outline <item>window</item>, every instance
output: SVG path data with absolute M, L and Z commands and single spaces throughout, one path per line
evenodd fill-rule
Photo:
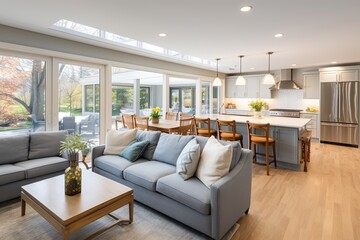
M 37 131 L 45 131 L 45 103 L 46 105 L 45 90 L 46 84 L 45 61 L 35 59 L 23 58 L 0 55 L 0 135 L 8 135 L 26 132 Z

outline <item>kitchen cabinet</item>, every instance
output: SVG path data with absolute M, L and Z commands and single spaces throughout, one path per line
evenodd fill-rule
M 276 147 L 277 161 L 284 162 L 292 164 L 298 164 L 299 145 L 298 136 L 298 130 L 296 129 L 290 128 L 274 127 L 273 130 L 273 137 L 275 138 L 276 142 Z
M 320 75 L 320 82 L 341 82 L 358 81 L 359 79 L 359 70 L 355 68 L 360 68 L 355 66 L 356 67 L 339 67 L 329 68 L 319 69 Z
M 267 98 L 271 98 L 271 92 L 269 88 L 273 85 L 263 84 L 263 75 L 252 75 L 250 76 L 244 76 L 244 77 L 246 81 L 246 85 L 239 86 L 235 84 L 236 82 L 237 76 L 226 77 L 225 97 L 229 98 L 261 98 L 265 99 Z
M 303 75 L 303 89 L 304 93 L 303 98 L 306 99 L 319 99 L 320 97 L 320 88 L 319 73 L 317 72 L 305 72 Z
M 309 123 L 306 124 L 306 129 L 311 130 L 312 132 L 312 138 L 319 139 L 320 137 L 320 129 L 319 114 L 315 113 L 305 112 L 307 113 L 302 113 L 300 114 L 300 118 L 306 118 L 311 119 Z
M 246 97 L 245 94 L 247 87 L 246 85 L 236 85 L 236 82 L 237 76 L 233 76 L 231 77 L 227 77 L 225 83 L 225 97 L 228 98 L 244 98 Z

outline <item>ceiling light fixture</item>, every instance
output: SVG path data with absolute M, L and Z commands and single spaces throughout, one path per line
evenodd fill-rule
M 284 35 L 281 33 L 277 33 L 279 34 L 275 34 L 274 37 L 279 38 L 283 37 Z
M 242 6 L 240 10 L 243 12 L 247 12 L 251 10 L 252 10 L 252 6 L 243 6 L 243 8 Z
M 275 80 L 273 75 L 270 72 L 270 55 L 274 53 L 272 52 L 267 52 L 268 56 L 268 72 L 265 76 L 263 82 L 265 84 L 275 84 Z
M 217 75 L 213 82 L 213 86 L 222 86 L 222 84 L 221 80 L 218 76 L 218 61 L 221 59 L 219 58 L 216 59 L 217 63 Z
M 336 64 L 337 62 L 336 61 L 332 61 L 331 64 Z
M 251 67 L 250 70 L 255 70 L 255 67 Z
M 245 55 L 240 55 L 239 58 L 240 63 L 239 67 L 240 65 L 240 70 L 238 78 L 237 77 L 236 82 L 235 84 L 238 85 L 246 85 L 246 81 L 244 77 L 242 75 L 242 59 L 244 56 Z
M 166 37 L 168 35 L 165 33 L 159 33 L 159 36 L 162 37 Z
M 290 66 L 295 67 L 297 65 L 294 63 Z

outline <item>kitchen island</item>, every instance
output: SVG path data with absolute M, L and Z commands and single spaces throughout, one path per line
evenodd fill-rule
M 263 124 L 270 123 L 270 136 L 276 139 L 276 154 L 278 167 L 296 170 L 301 170 L 300 159 L 301 161 L 301 145 L 298 139 L 301 133 L 305 130 L 305 126 L 311 119 L 298 118 L 276 117 L 269 117 L 255 118 L 251 116 L 240 116 L 216 114 L 202 114 L 195 117 L 206 118 L 210 118 L 211 122 L 211 129 L 217 129 L 216 123 L 216 119 L 225 120 L 235 120 L 237 124 L 237 132 L 243 135 L 244 148 L 248 148 L 248 140 L 246 122 L 247 121 L 255 123 Z M 266 163 L 264 157 L 258 155 L 258 161 Z M 265 153 L 265 149 L 259 146 L 257 151 Z

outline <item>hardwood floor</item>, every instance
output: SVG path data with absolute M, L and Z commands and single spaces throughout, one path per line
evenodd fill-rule
M 298 172 L 271 167 L 270 176 L 266 176 L 266 167 L 253 164 L 252 200 L 249 214 L 239 220 L 240 227 L 232 239 L 304 239 L 308 240 L 313 239 L 337 239 L 360 239 L 360 149 L 325 144 L 311 143 L 311 161 L 308 165 L 308 172 Z

